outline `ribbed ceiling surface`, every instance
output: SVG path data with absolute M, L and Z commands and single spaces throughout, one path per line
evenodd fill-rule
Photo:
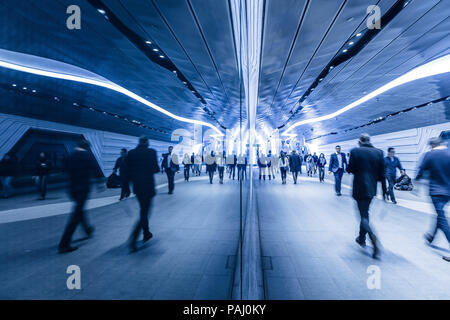
M 241 118 L 246 121 L 245 107 L 240 111 L 240 83 L 230 4 L 227 0 L 121 0 L 87 1 L 61 0 L 15 1 L 5 0 L 0 3 L 0 48 L 62 61 L 94 72 L 134 92 L 177 115 L 208 122 L 222 128 L 235 128 Z M 367 6 L 377 3 L 383 15 L 400 3 L 395 0 L 265 0 L 264 10 L 257 122 L 258 127 L 285 128 L 298 121 L 332 113 L 417 66 L 450 52 L 450 6 L 448 0 L 422 0 L 404 1 L 393 19 L 353 55 L 330 70 L 311 93 L 307 91 L 327 66 L 349 46 L 349 41 L 358 41 L 356 34 L 366 32 Z M 0 111 L 131 134 L 148 133 L 152 138 L 168 140 L 173 129 L 192 127 L 172 119 L 124 96 L 106 89 L 0 69 Z M 416 81 L 391 90 L 337 118 L 296 128 L 296 133 L 322 143 L 353 138 L 362 131 L 381 133 L 450 121 L 450 102 L 445 100 L 400 114 L 363 128 L 356 128 L 378 118 L 450 95 L 450 77 L 445 74 Z M 66 7 L 75 4 L 81 7 L 82 30 L 67 30 L 66 25 Z M 96 9 L 100 5 L 112 16 L 107 18 Z M 23 86 L 36 89 L 36 94 L 23 90 Z M 159 50 L 155 57 L 150 55 L 155 47 Z M 307 97 L 298 104 L 306 92 Z M 177 73 L 170 70 L 175 65 Z M 10 87 L 15 82 L 19 87 Z M 75 102 L 83 107 L 74 107 Z

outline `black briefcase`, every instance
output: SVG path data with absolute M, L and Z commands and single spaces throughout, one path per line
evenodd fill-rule
M 107 188 L 119 188 L 121 187 L 121 183 L 120 179 L 118 175 L 114 173 L 113 173 L 108 177 L 107 182 Z

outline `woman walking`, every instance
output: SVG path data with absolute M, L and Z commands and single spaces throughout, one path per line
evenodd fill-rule
M 325 166 L 327 162 L 325 157 L 323 153 L 321 153 L 318 159 L 317 164 L 319 171 L 319 180 L 320 182 L 324 182 L 325 168 Z

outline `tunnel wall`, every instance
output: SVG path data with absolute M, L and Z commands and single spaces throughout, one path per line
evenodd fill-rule
M 138 137 L 125 135 L 81 127 L 29 118 L 0 113 L 0 158 L 11 149 L 30 128 L 77 134 L 81 134 L 90 142 L 92 151 L 104 175 L 107 176 L 111 173 L 115 162 L 120 153 L 120 149 L 124 147 L 128 149 L 136 148 Z M 167 149 L 170 144 L 162 141 L 150 140 L 150 146 L 156 150 L 160 159 L 162 152 L 167 152 Z
M 423 153 L 429 150 L 428 141 L 431 137 L 438 137 L 442 131 L 450 129 L 450 122 L 446 122 L 441 124 L 412 129 L 393 132 L 385 134 L 377 135 L 371 137 L 374 146 L 383 150 L 384 154 L 386 155 L 388 147 L 394 147 L 396 150 L 396 155 L 400 160 L 409 175 L 414 175 L 420 160 Z M 334 149 L 336 145 L 340 145 L 342 149 L 342 152 L 348 153 L 353 148 L 357 146 L 357 139 L 352 140 L 342 141 L 326 145 L 318 146 L 318 153 L 323 152 L 326 156 L 328 162 L 329 155 L 335 151 Z

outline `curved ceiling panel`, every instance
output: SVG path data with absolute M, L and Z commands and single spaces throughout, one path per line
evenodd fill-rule
M 221 130 L 235 128 L 241 119 L 247 120 L 242 87 L 236 35 L 233 27 L 232 0 L 64 0 L 10 1 L 0 2 L 0 49 L 41 57 L 68 64 L 86 77 L 114 83 L 178 116 L 210 123 Z M 265 131 L 277 128 L 282 132 L 297 122 L 331 114 L 419 66 L 450 53 L 450 7 L 447 0 L 282 0 L 261 0 L 263 11 L 262 31 L 260 48 L 259 79 L 255 80 L 258 96 L 256 127 Z M 76 85 L 59 80 L 2 69 L 0 73 L 0 111 L 68 122 L 78 119 L 86 126 L 95 126 L 135 135 L 148 131 L 152 138 L 170 140 L 170 132 L 180 127 L 190 128 L 191 124 L 183 124 L 127 96 L 105 89 L 84 84 Z M 397 126 L 406 129 L 423 125 L 449 121 L 448 74 L 419 80 L 388 91 L 333 120 L 306 124 L 293 129 L 293 133 L 322 143 L 353 135 L 366 128 L 386 132 L 395 128 L 389 124 L 402 120 Z M 366 35 L 367 6 L 379 5 L 382 16 L 395 11 L 364 44 L 356 43 Z M 69 30 L 66 26 L 68 5 L 78 5 L 83 13 L 81 30 Z M 343 54 L 345 49 L 349 54 L 336 65 L 329 65 Z M 401 111 L 382 122 L 372 121 Z M 427 111 L 426 120 L 419 117 L 423 110 Z M 50 64 L 47 68 L 60 68 Z M 401 112 L 422 105 L 426 106 Z

